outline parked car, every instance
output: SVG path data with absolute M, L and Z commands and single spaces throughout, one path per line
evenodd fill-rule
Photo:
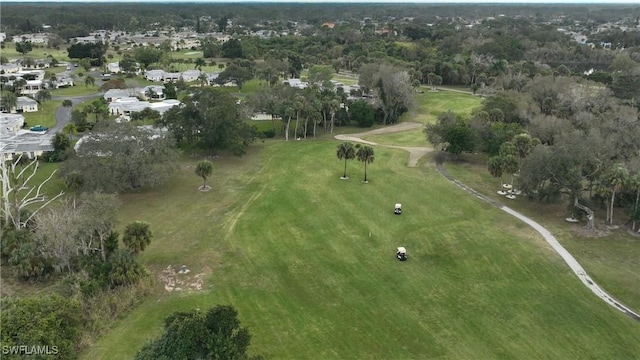
M 37 125 L 30 128 L 30 131 L 40 132 L 44 132 L 48 131 L 49 128 L 41 125 Z
M 102 79 L 103 81 L 107 81 L 111 79 L 111 74 L 102 74 L 101 80 Z

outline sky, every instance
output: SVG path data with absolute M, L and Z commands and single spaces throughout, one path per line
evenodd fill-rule
M 640 6 L 640 0 L 335 0 L 331 1 L 323 0 L 279 0 L 275 1 L 253 0 L 159 0 L 93 0 L 91 1 L 83 0 L 23 0 L 21 2 L 37 2 L 44 3 L 67 2 L 104 3 L 127 2 L 134 2 L 147 3 L 151 2 L 178 3 L 300 3 L 304 4 L 341 3 L 379 3 L 383 4 L 400 3 L 450 4 L 463 3 L 467 4 L 480 3 L 507 4 L 518 4 L 522 3 L 531 4 L 634 4 Z M 6 2 L 18 2 L 10 0 Z

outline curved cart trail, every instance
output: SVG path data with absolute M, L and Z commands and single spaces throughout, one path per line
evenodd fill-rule
M 440 154 L 436 158 L 436 162 L 437 170 L 448 180 L 463 190 L 483 201 L 515 217 L 530 226 L 535 230 L 542 235 L 545 240 L 561 257 L 583 284 L 597 296 L 617 310 L 634 320 L 640 322 L 640 314 L 634 311 L 617 300 L 610 295 L 591 279 L 584 269 L 578 262 L 557 240 L 548 230 L 538 223 L 530 218 L 481 194 L 452 177 L 443 167 L 444 158 L 444 154 Z M 409 152 L 408 167 L 415 167 L 420 159 L 434 149 L 427 147 L 406 147 L 380 144 L 362 139 L 365 136 L 398 132 L 419 129 L 424 125 L 418 123 L 406 122 L 391 126 L 361 133 L 336 135 L 334 139 L 345 141 L 350 141 L 362 143 L 374 146 L 381 146 L 405 150 Z

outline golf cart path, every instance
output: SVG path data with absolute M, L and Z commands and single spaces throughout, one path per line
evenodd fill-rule
M 581 282 L 597 296 L 617 310 L 621 312 L 634 320 L 640 322 L 640 314 L 634 311 L 621 303 L 606 292 L 597 284 L 591 279 L 584 269 L 578 262 L 557 240 L 548 230 L 538 223 L 530 218 L 508 207 L 481 194 L 457 180 L 446 171 L 443 166 L 444 158 L 445 154 L 440 153 L 436 158 L 436 166 L 441 175 L 457 186 L 481 200 L 515 217 L 530 226 L 540 234 L 556 253 L 558 253 L 576 275 Z M 398 124 L 362 133 L 336 135 L 334 139 L 345 141 L 350 141 L 362 143 L 374 146 L 381 146 L 405 150 L 409 152 L 408 168 L 417 166 L 418 160 L 428 153 L 434 150 L 428 147 L 405 147 L 380 144 L 362 139 L 362 137 L 371 135 L 393 133 L 397 132 L 418 129 L 424 124 L 408 122 Z
M 361 133 L 351 134 L 345 134 L 335 135 L 335 139 L 345 141 L 349 141 L 361 143 L 373 146 L 382 146 L 397 149 L 401 149 L 409 152 L 409 157 L 407 163 L 407 167 L 416 167 L 419 160 L 434 149 L 427 147 L 412 147 L 389 145 L 380 144 L 362 139 L 364 137 L 372 135 L 386 134 L 399 132 L 419 129 L 423 127 L 423 124 L 411 122 L 404 122 L 398 124 Z

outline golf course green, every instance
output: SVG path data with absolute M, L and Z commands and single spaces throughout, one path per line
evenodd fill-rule
M 192 170 L 199 159 L 185 158 L 177 175 L 162 188 L 122 196 L 121 225 L 139 219 L 150 223 L 155 237 L 141 258 L 157 281 L 157 291 L 141 303 L 82 355 L 84 359 L 131 359 L 144 344 L 160 334 L 164 318 L 176 310 L 208 309 L 218 304 L 232 304 L 253 336 L 251 351 L 271 359 L 634 359 L 640 355 L 640 325 L 602 302 L 585 288 L 537 233 L 520 222 L 457 188 L 438 173 L 429 154 L 414 169 L 406 166 L 407 152 L 375 146 L 375 161 L 367 167 L 369 183 L 363 184 L 364 166 L 355 160 L 348 163 L 349 180 L 341 180 L 344 163 L 336 158 L 336 139 L 296 141 L 270 140 L 251 147 L 250 153 L 241 158 L 224 157 L 214 160 L 215 171 L 208 181 L 213 190 L 204 193 L 197 190 L 202 181 Z M 167 267 L 178 268 L 184 264 L 192 271 L 186 275 L 173 275 L 172 280 L 184 276 L 180 291 L 167 278 Z M 406 246 L 409 258 L 405 263 L 394 259 L 397 246 Z M 393 214 L 394 203 L 403 203 L 403 215 Z

